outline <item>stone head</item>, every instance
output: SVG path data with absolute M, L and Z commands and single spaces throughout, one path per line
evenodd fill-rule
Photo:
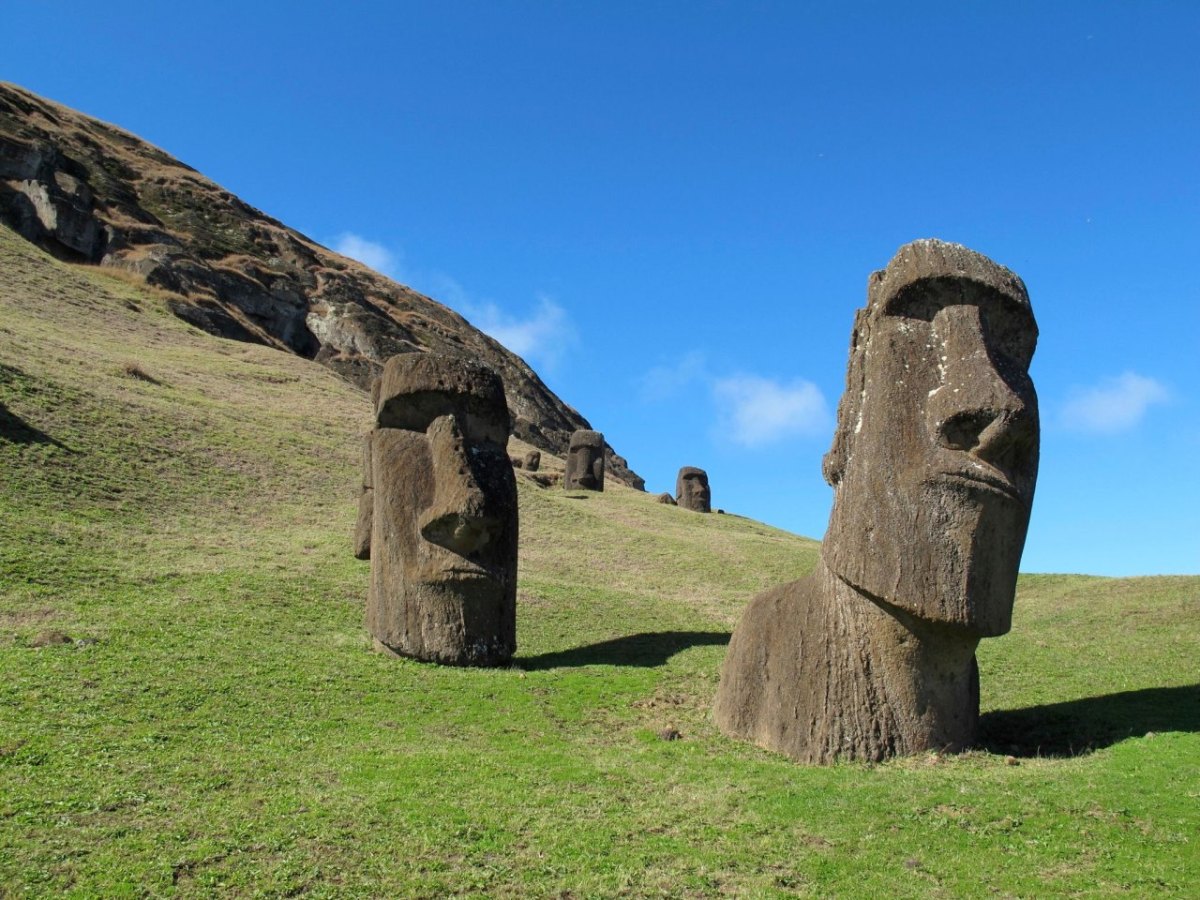
M 415 351 L 390 358 L 383 368 L 376 401 L 376 427 L 371 440 L 374 520 L 371 545 L 372 587 L 367 619 L 368 629 L 383 645 L 404 654 L 451 663 L 492 664 L 506 660 L 515 648 L 515 607 L 517 536 L 516 483 L 506 451 L 510 422 L 501 379 L 492 370 L 468 360 Z
M 563 482 L 564 488 L 603 491 L 605 468 L 605 449 L 603 436 L 600 432 L 589 430 L 577 430 L 571 435 Z
M 683 508 L 706 513 L 711 512 L 711 495 L 707 473 L 702 469 L 694 467 L 682 467 L 678 472 L 676 491 L 678 505 Z
M 1039 433 L 1037 399 L 1028 371 L 1038 333 L 1024 284 L 1014 273 L 960 245 L 925 239 L 902 247 L 884 270 L 870 276 L 867 306 L 855 315 L 845 395 L 840 400 L 834 444 L 824 460 L 824 476 L 835 489 L 834 507 L 821 555 L 836 576 L 871 597 L 927 621 L 953 626 L 982 637 L 1003 634 L 1010 629 L 1016 577 L 1029 519 L 1037 471 Z

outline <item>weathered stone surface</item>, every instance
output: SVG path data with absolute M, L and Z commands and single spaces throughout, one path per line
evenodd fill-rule
M 501 666 L 510 660 L 516 648 L 515 623 L 518 530 L 516 484 L 506 451 L 509 423 L 500 377 L 480 364 L 433 354 L 404 354 L 388 360 L 382 372 L 376 408 L 376 428 L 370 440 L 373 519 L 370 545 L 371 581 L 365 621 L 378 649 L 404 656 L 451 665 Z
M 959 750 L 975 742 L 978 722 L 978 674 L 974 653 L 979 640 L 1009 630 L 1017 571 L 1031 508 L 1038 461 L 1038 401 L 1027 370 L 1038 336 L 1026 291 L 1018 276 L 967 248 L 938 241 L 919 241 L 902 247 L 886 269 L 870 277 L 867 306 L 856 314 L 847 380 L 832 448 L 824 460 L 825 477 L 835 489 L 834 507 L 817 568 L 811 577 L 772 589 L 752 600 L 732 638 L 713 711 L 721 729 L 810 764 L 850 758 L 873 760 L 932 749 Z
M 538 471 L 540 467 L 541 457 L 540 451 L 532 450 L 525 454 L 522 460 L 523 468 L 529 472 L 534 472 Z
M 362 560 L 370 559 L 370 545 L 373 522 L 373 500 L 371 466 L 372 462 L 371 437 L 373 433 L 368 433 L 363 440 L 362 482 L 360 491 L 359 506 L 353 541 L 353 551 L 356 558 Z
M 677 478 L 676 491 L 676 503 L 682 508 L 704 513 L 711 513 L 711 494 L 707 474 L 705 470 L 694 467 L 682 467 L 679 471 Z
M 564 488 L 600 491 L 604 490 L 605 464 L 605 443 L 602 433 L 590 430 L 578 430 L 571 436 L 563 482 Z
M 590 427 L 586 419 L 550 391 L 533 370 L 519 358 L 445 306 L 329 250 L 253 208 L 187 166 L 128 133 L 7 84 L 0 84 L 0 219 L 57 257 L 129 269 L 156 286 L 179 295 L 167 304 L 175 314 L 199 328 L 222 337 L 265 344 L 313 359 L 366 390 L 387 359 L 401 352 L 426 351 L 481 361 L 499 374 L 504 382 L 514 435 L 537 447 L 563 457 L 572 432 Z M 610 452 L 609 474 L 640 490 L 645 485 L 620 456 Z
M 674 496 L 668 492 L 663 492 L 657 495 L 656 500 L 660 503 L 674 506 L 677 505 Z

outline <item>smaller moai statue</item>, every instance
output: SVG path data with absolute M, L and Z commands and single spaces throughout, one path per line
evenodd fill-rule
M 577 430 L 571 436 L 563 481 L 564 490 L 578 489 L 596 491 L 604 491 L 605 460 L 604 436 L 599 432 L 590 430 Z
M 679 471 L 677 478 L 676 493 L 676 502 L 679 507 L 703 513 L 711 513 L 711 495 L 707 473 L 702 469 L 694 467 L 682 467 Z
M 510 423 L 502 381 L 492 369 L 466 359 L 414 351 L 389 358 L 373 391 L 376 427 L 367 438 L 358 530 L 370 529 L 365 543 L 372 567 L 365 619 L 377 651 L 450 665 L 488 666 L 507 665 L 516 649 L 515 619 L 518 525 L 516 481 L 506 451 Z M 356 554 L 364 540 L 356 533 Z
M 538 471 L 540 467 L 541 455 L 540 451 L 536 450 L 532 450 L 525 454 L 522 461 L 525 471 L 534 472 Z

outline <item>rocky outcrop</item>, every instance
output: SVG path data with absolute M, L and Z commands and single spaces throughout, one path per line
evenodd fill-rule
M 13 85 L 0 83 L 0 219 L 35 244 L 65 260 L 125 268 L 177 296 L 169 303 L 173 312 L 194 326 L 221 337 L 264 344 L 313 359 L 366 390 L 386 360 L 397 353 L 429 351 L 481 361 L 502 376 L 515 437 L 555 455 L 566 457 L 571 433 L 591 427 L 585 418 L 552 393 L 525 362 L 444 305 L 331 251 L 255 209 L 189 167 L 129 133 L 43 99 Z M 610 447 L 605 447 L 609 475 L 641 490 L 645 484 Z

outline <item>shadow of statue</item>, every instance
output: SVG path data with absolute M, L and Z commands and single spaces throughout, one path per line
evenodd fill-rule
M 648 667 L 660 666 L 676 653 L 695 646 L 726 645 L 730 639 L 730 632 L 667 631 L 663 632 L 641 633 L 599 642 L 566 650 L 519 658 L 514 662 L 522 669 L 530 671 L 562 667 L 574 667 L 590 665 L 614 665 Z
M 1085 755 L 1130 737 L 1144 736 L 1149 733 L 1175 731 L 1200 732 L 1200 685 L 1149 688 L 1020 709 L 988 712 L 980 717 L 981 746 L 990 752 L 1021 757 L 1072 757 Z
M 13 443 L 22 444 L 49 444 L 69 452 L 74 452 L 68 447 L 49 435 L 35 428 L 13 413 L 2 403 L 0 403 L 0 439 Z

